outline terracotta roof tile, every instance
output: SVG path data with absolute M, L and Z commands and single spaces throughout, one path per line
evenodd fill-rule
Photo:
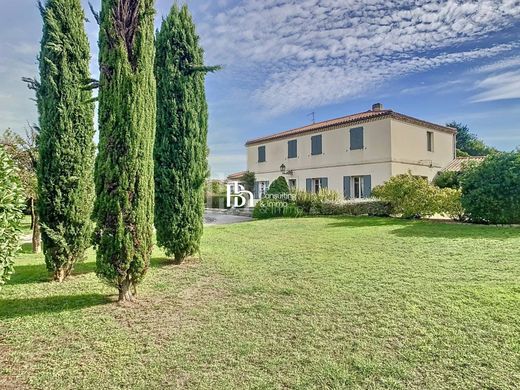
M 323 130 L 327 130 L 340 127 L 347 125 L 352 125 L 385 118 L 390 117 L 394 119 L 438 130 L 452 133 L 456 133 L 455 129 L 448 127 L 439 125 L 418 119 L 389 110 L 378 110 L 374 111 L 370 110 L 368 111 L 324 121 L 301 127 L 262 137 L 246 141 L 246 146 L 270 141 L 278 139 L 282 139 Z
M 472 163 L 476 163 L 478 164 L 482 162 L 487 157 L 485 156 L 474 156 L 470 157 L 459 157 L 455 159 L 443 169 L 443 171 L 458 172 L 462 171 L 466 165 Z

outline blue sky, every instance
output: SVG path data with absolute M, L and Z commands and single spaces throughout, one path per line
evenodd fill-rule
M 503 150 L 511 150 L 520 145 L 520 0 L 453 1 L 409 0 L 256 0 L 242 1 L 220 0 L 187 0 L 194 16 L 209 65 L 222 64 L 225 70 L 207 77 L 207 92 L 210 111 L 209 140 L 212 177 L 222 177 L 232 172 L 245 169 L 245 143 L 247 139 L 307 124 L 311 121 L 310 112 L 315 112 L 317 121 L 368 110 L 373 102 L 382 102 L 386 108 L 442 124 L 452 120 L 463 122 L 488 143 Z M 36 76 L 41 23 L 35 0 L 19 0 L 3 4 L 0 22 L 0 129 L 9 127 L 22 133 L 26 123 L 38 120 L 32 94 L 20 81 L 21 76 Z M 92 72 L 97 78 L 97 25 L 92 22 L 86 25 L 92 48 Z M 157 0 L 157 25 L 170 8 L 172 0 Z M 100 9 L 100 0 L 92 0 L 95 9 Z M 87 7 L 87 16 L 92 19 Z

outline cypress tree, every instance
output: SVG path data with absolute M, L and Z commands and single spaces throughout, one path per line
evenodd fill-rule
M 61 282 L 70 274 L 76 262 L 83 259 L 85 251 L 90 245 L 92 230 L 91 214 L 93 205 L 94 186 L 93 179 L 94 145 L 93 141 L 94 129 L 94 106 L 91 90 L 87 87 L 90 80 L 89 62 L 90 58 L 90 47 L 84 28 L 85 16 L 79 0 L 47 0 L 45 5 L 39 3 L 43 21 L 43 34 L 39 59 L 40 83 L 33 81 L 32 86 L 36 90 L 40 129 L 38 144 L 40 162 L 37 167 L 38 187 L 38 210 L 42 231 L 42 238 L 46 264 L 49 271 L 53 272 L 55 280 Z
M 168 256 L 174 256 L 176 262 L 180 262 L 186 257 L 198 252 L 203 229 L 204 199 L 204 185 L 208 172 L 207 124 L 208 120 L 207 104 L 205 94 L 205 73 L 219 68 L 203 66 L 203 54 L 192 18 L 186 5 L 180 8 L 175 4 L 157 34 L 155 71 L 157 83 L 157 125 L 154 151 L 155 169 L 155 223 L 158 244 L 166 249 Z
M 97 257 L 97 275 L 118 288 L 120 301 L 131 301 L 137 284 L 142 280 L 148 268 L 153 245 L 153 148 L 156 113 L 156 86 L 153 72 L 154 56 L 154 0 L 103 0 L 100 17 L 99 56 L 101 70 L 99 88 L 99 149 L 95 167 L 97 200 L 95 204 Z

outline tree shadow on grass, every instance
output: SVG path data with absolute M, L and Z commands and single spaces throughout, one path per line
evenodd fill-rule
M 56 296 L 51 296 L 42 298 L 10 299 L 0 300 L 0 319 L 16 318 L 41 314 L 59 313 L 65 311 L 78 310 L 89 307 L 107 304 L 113 301 L 106 296 L 99 294 L 84 294 L 82 295 Z
M 41 264 L 19 265 L 15 265 L 15 271 L 8 283 L 11 285 L 24 284 L 49 282 L 52 278 L 51 274 L 47 270 L 42 258 Z M 75 265 L 72 277 L 94 272 L 95 272 L 95 263 L 90 261 L 91 262 L 81 262 Z
M 425 238 L 467 239 L 488 239 L 497 240 L 520 239 L 520 227 L 474 225 L 450 222 L 432 221 L 420 221 L 422 222 L 411 223 L 401 228 L 393 230 L 390 233 L 396 236 L 406 238 L 410 237 Z

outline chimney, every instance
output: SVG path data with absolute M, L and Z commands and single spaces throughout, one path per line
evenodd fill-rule
M 372 105 L 372 111 L 379 111 L 383 110 L 383 104 L 381 103 L 376 103 Z

